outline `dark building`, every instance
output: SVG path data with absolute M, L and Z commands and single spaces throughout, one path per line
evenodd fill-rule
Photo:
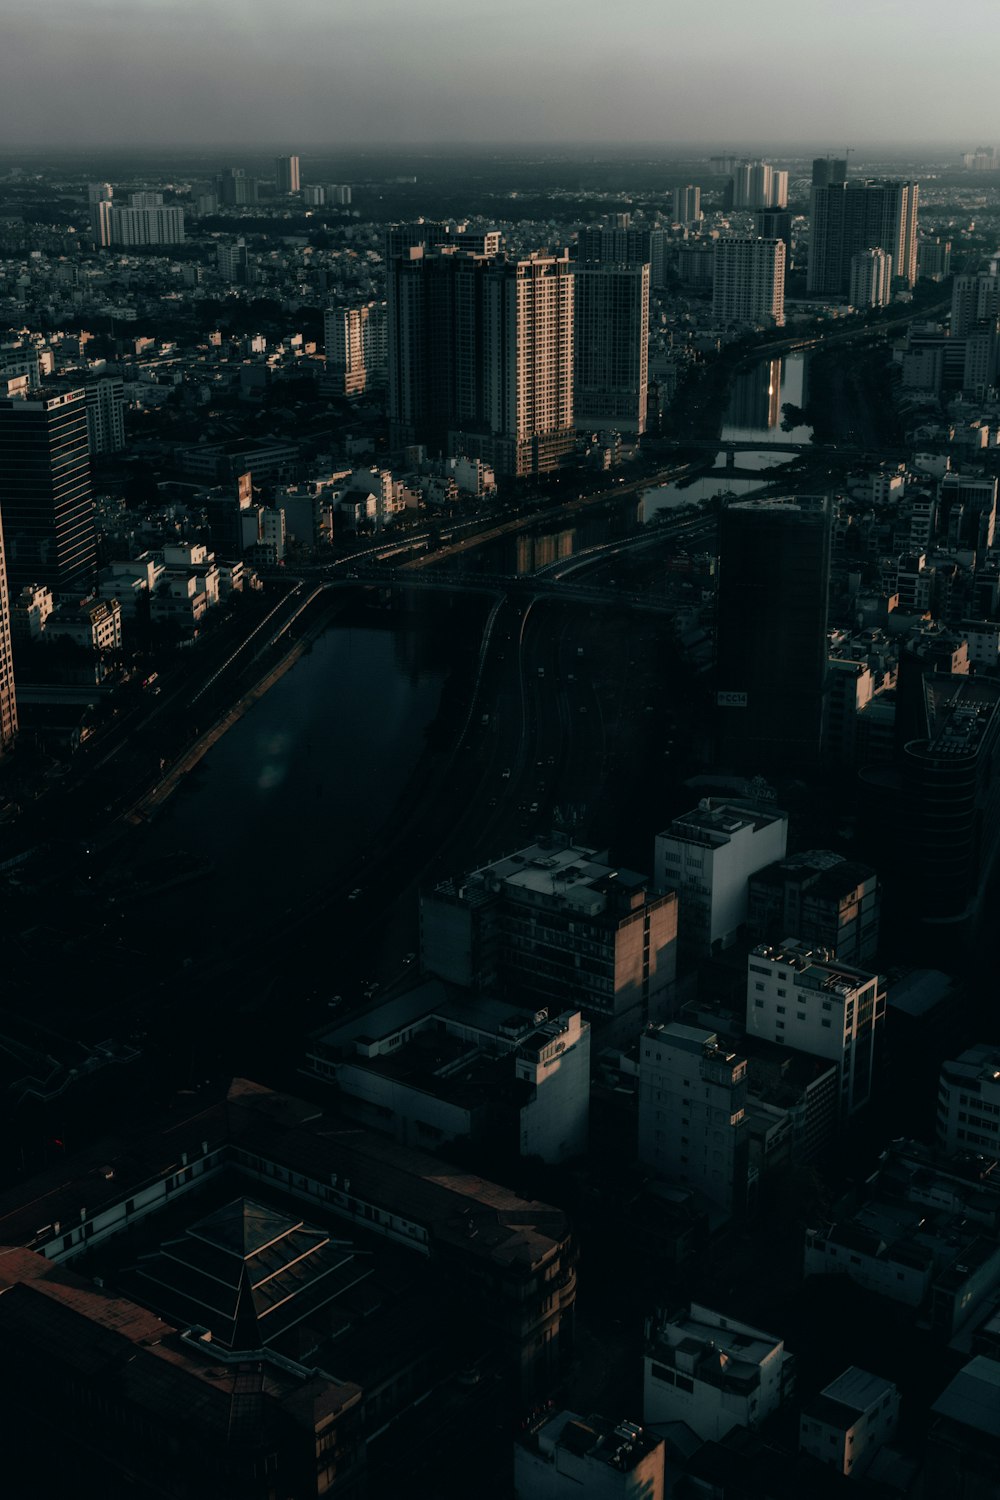
M 258 186 L 255 178 L 247 177 L 243 168 L 228 167 L 222 170 L 217 180 L 217 189 L 220 203 L 227 206 L 241 206 L 257 204 L 258 199 Z
M 53 394 L 38 390 L 23 398 L 0 398 L 0 508 L 5 534 L 7 575 L 11 594 L 30 584 L 44 584 L 56 592 L 86 594 L 93 588 L 96 565 L 95 517 L 89 457 L 86 392 L 81 388 Z
M 814 159 L 812 165 L 812 173 L 811 186 L 816 187 L 825 187 L 846 182 L 847 178 L 847 160 L 824 157 Z
M 844 963 L 863 966 L 873 960 L 879 943 L 879 891 L 877 874 L 873 867 L 850 860 L 827 850 L 814 850 L 784 858 L 752 874 L 748 882 L 748 932 L 753 941 L 781 942 L 781 934 L 793 933 L 811 946 L 830 950 Z
M 786 248 L 786 267 L 789 262 L 792 248 L 791 235 L 792 214 L 786 210 L 770 209 L 761 209 L 754 212 L 755 230 L 757 237 L 764 239 L 782 239 Z
M 827 663 L 827 601 L 830 571 L 830 507 L 828 497 L 816 495 L 731 502 L 721 516 L 716 655 L 717 725 L 720 760 L 747 771 L 812 766 L 819 760 Z
M 914 182 L 859 180 L 812 187 L 807 292 L 822 296 L 846 296 L 850 289 L 852 257 L 871 248 L 880 248 L 892 257 L 892 276 L 897 283 L 912 287 L 916 278 L 916 244 L 918 185 Z

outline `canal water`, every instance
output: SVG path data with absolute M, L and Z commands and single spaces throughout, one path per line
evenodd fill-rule
M 166 892 L 155 901 L 159 917 L 182 917 L 197 927 L 231 923 L 233 944 L 252 943 L 254 931 L 316 893 L 316 884 L 347 880 L 360 864 L 365 845 L 390 816 L 424 749 L 426 731 L 435 719 L 454 652 L 455 607 L 447 612 L 430 610 L 373 624 L 334 624 L 206 754 L 139 838 L 143 863 L 182 850 L 211 860 L 213 878 Z M 479 601 L 461 616 L 477 636 L 484 607 Z

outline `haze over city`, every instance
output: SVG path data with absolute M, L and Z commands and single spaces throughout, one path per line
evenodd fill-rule
M 273 142 L 275 149 L 390 143 L 736 143 L 756 149 L 842 142 L 863 150 L 893 145 L 946 147 L 989 136 L 995 114 L 995 5 L 973 0 L 961 8 L 961 24 L 948 24 L 931 0 L 848 0 L 795 7 L 773 0 L 751 6 L 726 0 L 704 11 L 687 4 L 626 0 L 612 8 L 593 0 L 484 6 L 449 0 L 405 5 L 396 0 L 296 0 L 277 6 L 222 0 L 95 0 L 39 6 L 28 0 L 6 0 L 0 56 L 0 135 L 7 146 Z

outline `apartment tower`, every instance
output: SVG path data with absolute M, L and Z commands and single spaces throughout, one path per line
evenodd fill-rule
M 96 565 L 95 523 L 88 446 L 87 395 L 83 388 L 52 394 L 34 390 L 25 397 L 0 398 L 0 511 L 5 529 L 7 578 L 10 591 L 18 591 L 26 584 L 44 584 L 56 591 L 79 594 L 91 591 Z

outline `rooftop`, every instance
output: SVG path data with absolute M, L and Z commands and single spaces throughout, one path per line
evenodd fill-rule
M 946 1417 L 963 1426 L 972 1428 L 995 1439 L 1000 1439 L 1000 1363 L 981 1355 L 973 1358 L 954 1378 L 934 1403 L 931 1410 L 938 1415 Z

